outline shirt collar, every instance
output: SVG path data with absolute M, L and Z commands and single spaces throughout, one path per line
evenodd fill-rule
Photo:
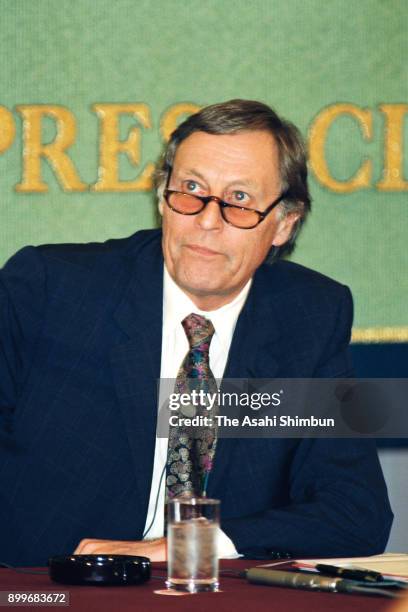
M 163 318 L 164 332 L 169 333 L 175 329 L 178 329 L 182 320 L 191 313 L 195 313 L 205 317 L 212 322 L 215 330 L 215 334 L 221 338 L 230 339 L 234 330 L 237 319 L 245 302 L 253 280 L 251 278 L 237 296 L 232 301 L 213 311 L 203 311 L 197 308 L 193 301 L 184 293 L 171 277 L 164 264 L 163 301 Z

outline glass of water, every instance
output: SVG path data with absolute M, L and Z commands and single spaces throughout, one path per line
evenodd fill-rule
M 166 584 L 168 588 L 192 592 L 211 591 L 217 591 L 219 586 L 218 577 L 218 564 L 217 543 L 219 524 L 219 500 L 206 498 L 180 497 L 169 500 L 168 507 L 167 544 L 168 548 L 168 577 Z

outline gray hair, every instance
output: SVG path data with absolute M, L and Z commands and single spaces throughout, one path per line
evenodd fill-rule
M 293 227 L 291 236 L 285 244 L 279 247 L 272 247 L 267 260 L 272 261 L 292 252 L 295 246 L 295 242 L 301 228 L 311 208 L 311 199 L 307 182 L 307 161 L 306 148 L 302 137 L 297 127 L 288 121 L 279 117 L 275 111 L 265 104 L 257 101 L 236 99 L 229 101 L 209 106 L 190 116 L 173 131 L 155 170 L 154 180 L 160 199 L 171 171 L 178 146 L 193 133 L 200 131 L 216 135 L 232 134 L 243 131 L 267 131 L 272 135 L 278 147 L 280 168 L 281 188 L 287 194 L 281 204 L 282 217 L 290 213 L 296 213 L 300 215 Z

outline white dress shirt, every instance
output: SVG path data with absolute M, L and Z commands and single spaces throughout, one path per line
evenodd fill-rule
M 237 296 L 229 303 L 214 311 L 200 311 L 172 279 L 164 266 L 163 303 L 163 324 L 160 379 L 176 379 L 181 364 L 189 348 L 188 340 L 180 321 L 193 312 L 203 316 L 212 321 L 215 330 L 210 347 L 209 356 L 211 369 L 216 379 L 222 379 L 237 319 L 247 297 L 251 284 L 251 279 Z M 148 510 L 144 532 L 146 539 L 158 538 L 164 535 L 165 471 L 167 456 L 168 438 L 156 438 L 153 473 Z M 218 549 L 219 557 L 227 557 L 238 556 L 235 546 L 225 533 L 219 530 Z M 163 398 L 159 397 L 159 406 L 163 404 Z M 156 517 L 154 510 L 157 502 Z

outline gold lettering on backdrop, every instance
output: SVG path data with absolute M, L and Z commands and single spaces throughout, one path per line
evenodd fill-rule
M 403 165 L 403 150 L 404 120 L 405 116 L 408 112 L 408 104 L 383 104 L 378 107 L 384 114 L 386 118 L 384 146 L 384 164 L 383 179 L 375 185 L 379 191 L 403 191 L 408 190 L 408 181 L 404 180 Z
M 94 104 L 92 108 L 97 114 L 100 120 L 101 129 L 99 149 L 100 153 L 99 172 L 99 180 L 93 185 L 92 190 L 99 192 L 116 192 L 147 191 L 152 188 L 152 174 L 155 166 L 149 162 L 136 179 L 123 181 L 119 177 L 119 153 L 125 153 L 128 157 L 129 161 L 136 166 L 140 164 L 141 131 L 139 127 L 134 127 L 129 130 L 129 134 L 126 140 L 119 140 L 119 120 L 121 115 L 126 114 L 131 115 L 146 129 L 151 128 L 150 110 L 148 106 L 142 103 L 130 104 L 101 104 Z
M 85 191 L 88 187 L 86 183 L 82 182 L 78 175 L 71 159 L 65 151 L 75 142 L 76 125 L 74 116 L 66 107 L 54 105 L 20 105 L 15 108 L 21 115 L 23 119 L 23 174 L 22 181 L 16 185 L 16 191 L 24 193 L 31 192 L 43 193 L 48 191 L 48 186 L 41 178 L 41 158 L 45 158 L 49 162 L 62 186 L 65 191 Z M 49 117 L 55 121 L 57 133 L 55 138 L 51 143 L 42 144 L 42 117 Z
M 171 134 L 177 126 L 178 119 L 183 115 L 187 114 L 191 114 L 195 113 L 199 111 L 201 107 L 195 104 L 182 102 L 174 105 L 164 112 L 160 121 L 160 131 L 164 141 L 167 142 Z
M 351 116 L 358 121 L 362 130 L 363 136 L 366 141 L 372 139 L 372 115 L 370 109 L 363 109 L 353 104 L 339 103 L 328 107 L 324 109 L 318 115 L 312 124 L 309 131 L 309 146 L 310 166 L 319 182 L 325 187 L 337 193 L 349 193 L 359 189 L 365 188 L 370 186 L 372 171 L 372 164 L 371 160 L 365 159 L 355 174 L 347 181 L 341 181 L 337 180 L 331 176 L 326 160 L 324 150 L 327 138 L 327 132 L 334 121 L 340 116 L 345 114 Z
M 14 120 L 12 114 L 9 110 L 2 106 L 0 106 L 0 153 L 2 153 L 9 148 L 12 144 L 14 140 L 15 136 L 15 127 Z
M 151 162 L 140 167 L 142 156 L 141 148 L 143 131 L 151 128 L 151 111 L 146 103 L 95 103 L 92 109 L 99 117 L 99 160 L 98 177 L 91 189 L 97 192 L 123 192 L 146 191 L 151 189 L 154 166 Z M 61 105 L 36 104 L 15 106 L 22 119 L 22 178 L 15 191 L 22 193 L 43 193 L 48 191 L 48 186 L 41 174 L 43 159 L 49 163 L 63 189 L 68 192 L 84 192 L 90 187 L 81 180 L 68 149 L 74 144 L 76 136 L 76 121 L 72 111 Z M 308 135 L 309 145 L 310 167 L 319 183 L 331 192 L 347 194 L 373 185 L 371 159 L 363 158 L 354 175 L 346 180 L 338 180 L 332 174 L 325 154 L 330 135 L 330 128 L 340 116 L 350 116 L 357 124 L 364 142 L 371 141 L 373 134 L 373 111 L 350 103 L 335 103 L 321 110 L 311 124 Z M 383 177 L 374 185 L 377 190 L 385 192 L 395 192 L 408 191 L 408 176 L 404 176 L 404 123 L 408 116 L 408 103 L 384 104 L 377 107 L 384 117 L 384 164 Z M 171 133 L 185 116 L 198 111 L 202 107 L 191 102 L 178 102 L 163 111 L 159 123 L 160 135 L 167 142 Z M 14 116 L 6 107 L 0 105 L 0 155 L 10 149 L 16 138 L 16 128 Z M 139 166 L 139 175 L 129 180 L 120 179 L 120 160 L 124 153 L 132 166 Z M 136 121 L 137 125 L 130 127 L 126 139 L 120 140 L 120 123 L 122 115 L 127 115 L 131 122 Z M 49 119 L 55 128 L 56 135 L 52 141 L 46 141 L 46 137 Z

